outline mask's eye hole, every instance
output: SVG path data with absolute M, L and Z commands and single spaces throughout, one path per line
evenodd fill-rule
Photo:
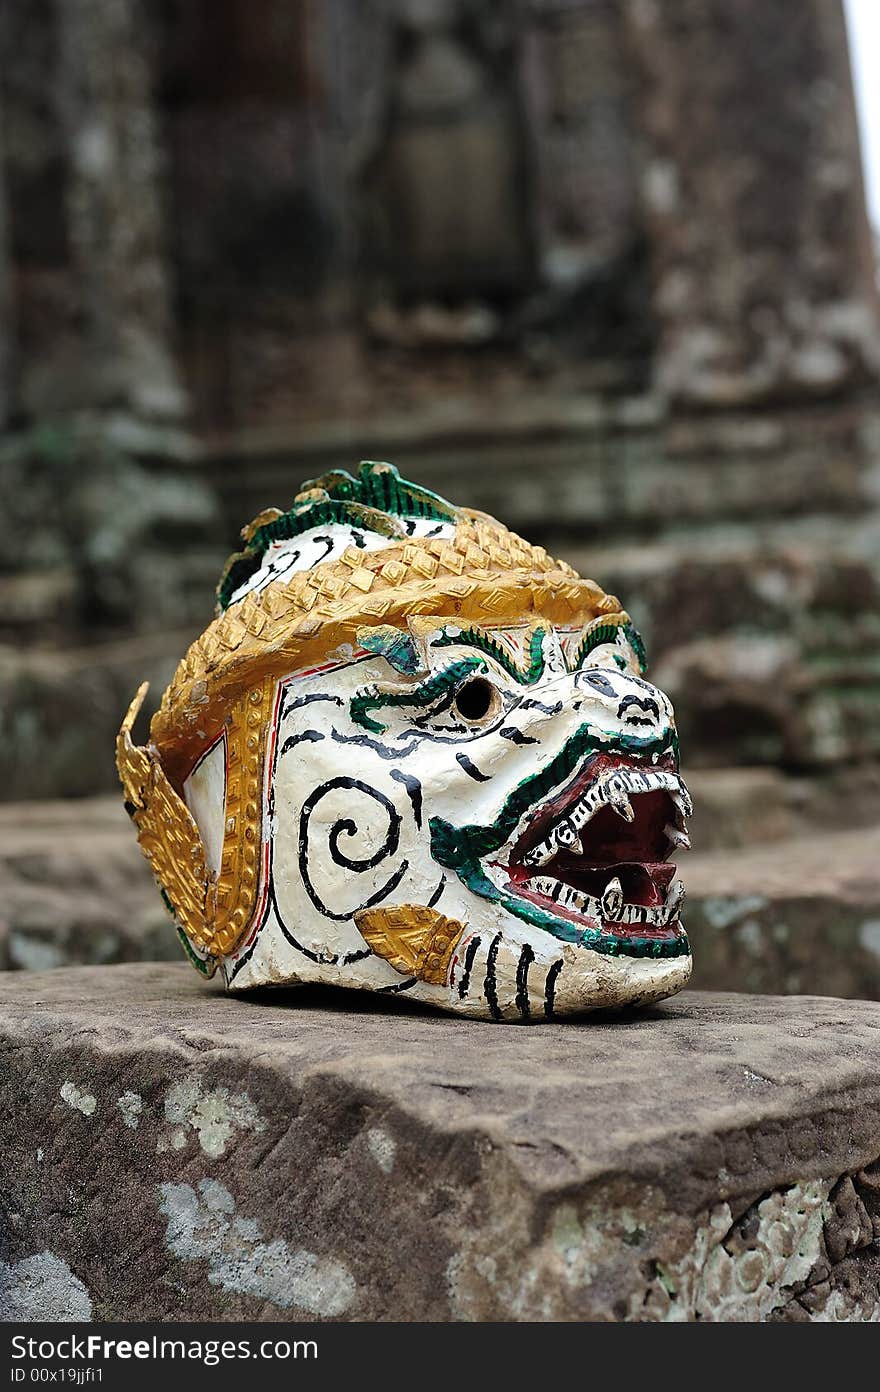
M 470 724 L 484 723 L 498 713 L 501 703 L 500 696 L 494 685 L 484 678 L 474 677 L 465 682 L 457 692 L 453 704 L 454 711 L 461 719 Z

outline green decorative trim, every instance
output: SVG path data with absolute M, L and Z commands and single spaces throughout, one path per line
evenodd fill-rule
M 217 599 L 221 611 L 227 608 L 235 591 L 260 568 L 264 554 L 272 543 L 290 540 L 313 528 L 334 524 L 350 525 L 405 541 L 407 534 L 399 522 L 404 517 L 455 523 L 458 513 L 453 506 L 431 491 L 403 480 L 393 465 L 378 461 L 361 461 L 357 478 L 343 470 L 336 470 L 303 484 L 300 494 L 311 492 L 321 496 L 304 497 L 289 510 L 260 526 L 249 539 L 244 549 L 229 558 L 218 586 Z
M 384 658 L 397 671 L 404 675 L 416 675 L 421 669 L 421 659 L 411 634 L 392 625 L 381 625 L 358 630 L 356 637 L 358 644 L 361 648 Z
M 640 675 L 645 676 L 648 666 L 647 651 L 643 640 L 639 632 L 632 623 L 628 623 L 624 628 L 625 633 L 636 654 L 637 659 L 639 663 Z
M 531 635 L 529 649 L 529 665 L 524 669 L 519 667 L 507 651 L 491 637 L 489 632 L 478 628 L 468 628 L 457 634 L 444 633 L 431 644 L 432 648 L 451 646 L 472 646 L 484 652 L 500 665 L 514 680 L 523 685 L 533 685 L 543 674 L 545 665 L 543 651 L 544 628 L 537 628 Z
M 586 657 L 597 647 L 605 643 L 615 643 L 618 634 L 622 632 L 634 651 L 639 665 L 640 675 L 644 675 L 647 669 L 647 656 L 645 646 L 641 636 L 631 622 L 622 623 L 605 623 L 591 629 L 584 637 L 576 655 L 572 671 L 580 670 Z
M 305 532 L 318 527 L 334 524 L 362 525 L 369 530 L 394 537 L 405 535 L 400 528 L 389 524 L 389 520 L 384 514 L 372 512 L 358 503 L 352 503 L 331 499 L 312 501 L 295 508 L 258 528 L 246 549 L 249 555 L 259 553 L 260 559 L 271 543 L 291 540 Z
M 335 500 L 358 503 L 396 517 L 412 517 L 453 522 L 457 520 L 457 509 L 440 496 L 425 488 L 402 479 L 396 467 L 384 461 L 365 460 L 360 463 L 357 479 L 344 470 L 335 470 L 303 484 L 301 492 L 316 489 L 322 490 Z
M 686 936 L 665 942 L 644 938 L 619 938 L 596 929 L 585 928 L 545 911 L 529 901 L 503 892 L 488 878 L 481 862 L 508 842 L 525 814 L 538 804 L 569 777 L 588 754 L 610 751 L 646 756 L 672 751 L 678 767 L 678 749 L 675 737 L 652 739 L 629 735 L 605 737 L 586 724 L 580 727 L 545 768 L 527 779 L 509 794 L 497 819 L 490 826 L 470 825 L 458 827 L 440 817 L 430 818 L 431 856 L 443 867 L 452 870 L 472 893 L 497 903 L 522 920 L 542 928 L 560 940 L 576 943 L 607 955 L 675 957 L 690 953 Z
M 260 568 L 266 551 L 273 542 L 287 541 L 315 528 L 335 524 L 355 526 L 404 540 L 405 534 L 402 529 L 383 514 L 372 511 L 356 503 L 324 499 L 302 504 L 258 528 L 244 550 L 229 558 L 218 586 L 217 597 L 221 609 L 227 609 L 235 591 Z
M 205 959 L 200 958 L 194 951 L 184 932 L 175 924 L 176 931 L 189 961 L 204 977 L 210 978 L 214 975 L 217 965 L 216 959 L 212 957 Z
M 366 712 L 387 707 L 426 706 L 445 694 L 460 681 L 476 670 L 486 671 L 485 662 L 479 658 L 468 658 L 452 664 L 444 671 L 434 675 L 408 692 L 379 692 L 374 689 L 352 698 L 350 705 L 350 715 L 353 722 L 374 733 L 384 733 L 388 726 L 373 720 Z
M 177 922 L 175 909 L 165 889 L 160 886 L 160 893 L 163 901 L 174 922 L 173 926 L 189 961 L 204 977 L 209 978 L 214 975 L 217 965 L 217 960 L 210 956 L 204 959 L 196 954 L 188 938 Z

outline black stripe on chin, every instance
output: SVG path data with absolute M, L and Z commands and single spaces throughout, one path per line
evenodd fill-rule
M 530 964 L 534 961 L 535 957 L 534 951 L 529 944 L 525 944 L 521 952 L 516 977 L 517 991 L 515 1002 L 523 1020 L 528 1020 L 530 1016 L 530 1003 L 528 991 L 528 972 Z
M 471 939 L 465 954 L 464 969 L 458 990 L 459 998 L 463 1000 L 468 992 L 474 959 L 481 942 L 480 936 Z
M 554 1019 L 554 1003 L 556 982 L 563 965 L 563 959 L 559 959 L 551 965 L 547 975 L 545 988 L 544 1011 L 547 1019 Z
M 499 933 L 493 938 L 487 957 L 487 968 L 484 983 L 484 994 L 493 1019 L 497 1021 L 502 1020 L 502 1013 L 498 1003 L 497 993 L 496 966 L 498 950 L 503 935 Z

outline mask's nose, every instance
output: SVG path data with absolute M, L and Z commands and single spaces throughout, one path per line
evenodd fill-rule
M 643 680 L 605 668 L 583 668 L 574 675 L 575 694 L 573 703 L 576 710 L 586 704 L 597 704 L 611 712 L 620 723 L 635 733 L 662 733 L 670 727 L 673 721 L 672 707 L 667 697 L 657 688 Z

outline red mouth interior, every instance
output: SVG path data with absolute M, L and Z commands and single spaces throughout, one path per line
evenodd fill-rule
M 635 817 L 630 824 L 609 806 L 602 806 L 581 830 L 583 855 L 562 848 L 542 866 L 526 865 L 522 860 L 529 850 L 547 837 L 569 808 L 573 808 L 593 782 L 615 767 L 633 767 L 633 762 L 598 755 L 578 779 L 548 804 L 543 806 L 512 851 L 507 869 L 512 886 L 532 898 L 546 897 L 531 889 L 528 881 L 538 876 L 558 880 L 600 900 L 611 878 L 619 878 L 625 902 L 650 907 L 663 905 L 677 868 L 667 860 L 673 846 L 664 828 L 677 825 L 678 811 L 669 792 L 660 789 L 632 795 L 630 801 Z M 553 904 L 554 911 L 575 918 L 573 909 Z M 651 768 L 674 768 L 671 758 Z

